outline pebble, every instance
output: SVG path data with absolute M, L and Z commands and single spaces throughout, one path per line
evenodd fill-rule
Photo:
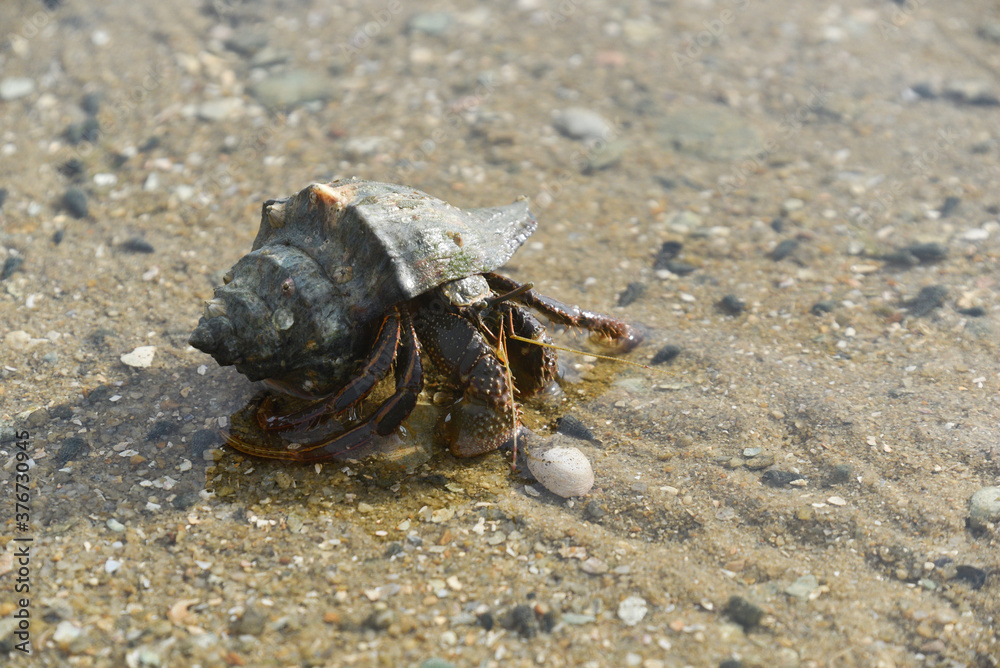
M 139 346 L 129 353 L 123 354 L 119 359 L 126 365 L 137 368 L 149 368 L 152 364 L 156 350 L 156 346 Z
M 580 567 L 585 573 L 592 575 L 599 575 L 607 572 L 608 568 L 605 562 L 596 557 L 591 557 L 581 562 Z
M 729 294 L 723 297 L 716 305 L 719 310 L 728 315 L 735 316 L 739 315 L 745 310 L 746 306 L 745 302 L 741 300 L 734 295 Z
M 573 438 L 593 442 L 597 440 L 591 430 L 579 419 L 571 415 L 557 418 L 557 432 Z
M 926 315 L 935 309 L 943 305 L 946 297 L 948 293 L 948 289 L 942 285 L 933 285 L 922 288 L 916 297 L 903 303 L 903 305 L 909 309 L 909 314 L 915 317 L 920 317 Z
M 648 611 L 648 607 L 645 599 L 637 596 L 630 596 L 620 602 L 617 611 L 618 616 L 627 626 L 634 626 L 640 622 L 646 615 Z
M 664 148 L 672 152 L 686 153 L 713 160 L 728 161 L 760 153 L 764 148 L 763 138 L 759 131 L 734 112 L 718 107 L 701 107 L 681 110 L 664 116 L 659 129 L 659 139 Z
M 0 81 L 0 100 L 9 101 L 24 97 L 34 92 L 35 88 L 35 82 L 33 79 L 24 77 L 8 77 Z
M 597 618 L 591 615 L 570 612 L 568 613 L 564 613 L 561 617 L 562 622 L 568 625 L 581 625 L 595 622 Z
M 57 625 L 55 630 L 52 635 L 52 641 L 61 649 L 67 652 L 71 652 L 73 643 L 83 636 L 83 629 L 82 629 L 68 620 L 64 620 Z
M 528 470 L 542 486 L 552 493 L 565 498 L 586 495 L 594 486 L 594 474 L 589 459 L 577 448 L 567 444 L 569 438 L 557 433 L 544 444 L 539 444 L 532 438 L 532 447 L 525 447 Z
M 789 256 L 798 248 L 799 242 L 794 239 L 787 239 L 780 242 L 770 253 L 770 258 L 774 261 L 779 261 Z
M 672 344 L 668 344 L 659 349 L 654 355 L 650 363 L 653 366 L 670 362 L 679 356 L 682 350 L 679 346 Z
M 787 587 L 784 591 L 787 595 L 803 600 L 807 599 L 811 593 L 817 589 L 819 585 L 817 578 L 810 573 L 800 577 L 793 583 Z
M 150 243 L 139 237 L 132 237 L 121 244 L 121 249 L 127 252 L 148 254 L 156 251 Z
M 432 657 L 425 660 L 420 664 L 420 668 L 455 668 L 454 664 L 443 659 L 435 657 Z
M 643 296 L 646 290 L 645 284 L 638 282 L 631 282 L 626 286 L 625 290 L 618 295 L 618 306 L 624 307 L 633 303 Z
M 74 217 L 79 219 L 88 218 L 89 212 L 86 195 L 83 191 L 77 188 L 70 188 L 63 194 L 62 203 L 65 209 Z
M 972 228 L 965 231 L 959 235 L 959 238 L 966 241 L 983 241 L 989 238 L 990 234 L 988 230 L 981 228 Z
M 452 14 L 445 11 L 428 11 L 426 12 L 418 12 L 411 17 L 408 23 L 409 32 L 414 33 L 418 32 L 433 36 L 438 36 L 444 33 L 452 23 Z
M 948 82 L 943 88 L 942 95 L 946 98 L 956 103 L 980 106 L 993 106 L 1000 105 L 1000 101 L 990 81 L 985 79 L 977 79 L 975 80 L 956 80 Z
M 6 200 L 9 193 L 8 189 L 4 188 L 0 188 L 0 208 L 2 208 Z
M 252 93 L 262 104 L 271 109 L 286 109 L 307 101 L 327 99 L 331 92 L 331 82 L 329 77 L 307 70 L 293 70 L 273 75 L 254 86 Z
M 598 113 L 594 111 L 578 107 L 572 107 L 564 110 L 556 111 L 553 115 L 553 127 L 567 137 L 583 141 L 591 141 L 607 139 L 613 135 L 612 125 Z
M 975 529 L 986 529 L 989 523 L 1000 523 L 1000 487 L 983 487 L 972 495 L 969 502 L 969 516 L 968 521 L 970 526 Z
M 117 533 L 121 533 L 125 532 L 126 528 L 124 524 L 113 518 L 107 519 L 106 525 L 109 529 Z
M 241 98 L 235 97 L 226 97 L 207 101 L 199 105 L 196 113 L 199 119 L 206 121 L 215 122 L 238 116 L 243 107 L 243 102 Z
M 742 626 L 745 630 L 749 630 L 757 626 L 764 617 L 764 611 L 756 605 L 739 596 L 734 595 L 728 601 L 724 612 L 735 622 Z
M 115 573 L 122 565 L 121 561 L 109 558 L 105 561 L 104 569 L 106 573 L 111 574 Z

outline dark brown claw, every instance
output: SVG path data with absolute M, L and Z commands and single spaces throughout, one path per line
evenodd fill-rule
M 555 323 L 572 327 L 580 327 L 590 330 L 600 343 L 614 348 L 616 352 L 623 353 L 629 352 L 643 341 L 642 333 L 621 320 L 605 315 L 584 310 L 574 305 L 568 305 L 539 293 L 532 289 L 527 289 L 517 297 L 518 301 L 538 311 Z M 499 292 L 508 292 L 524 287 L 518 282 L 496 273 L 484 274 L 492 290 Z

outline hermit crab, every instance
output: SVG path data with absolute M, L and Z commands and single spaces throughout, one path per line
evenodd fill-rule
M 493 271 L 504 265 L 538 225 L 524 200 L 500 207 L 462 210 L 410 187 L 371 181 L 345 180 L 311 185 L 289 198 L 264 201 L 259 232 L 251 250 L 230 269 L 190 337 L 190 345 L 214 357 L 220 365 L 232 365 L 252 381 L 267 380 L 271 387 L 308 399 L 304 407 L 280 413 L 266 400 L 257 411 L 258 426 L 266 432 L 300 430 L 336 418 L 346 427 L 277 451 L 264 451 L 232 435 L 227 441 L 238 450 L 275 458 L 317 462 L 349 453 L 397 430 L 413 409 L 424 386 L 424 365 L 429 360 L 460 397 L 446 409 L 437 429 L 455 456 L 470 458 L 516 440 L 520 426 L 518 401 L 538 393 L 556 378 L 556 356 L 544 327 L 532 310 L 556 324 L 585 329 L 616 352 L 627 352 L 641 342 L 641 333 L 621 320 L 561 303 Z M 373 410 L 361 411 L 362 402 L 392 372 L 395 390 Z

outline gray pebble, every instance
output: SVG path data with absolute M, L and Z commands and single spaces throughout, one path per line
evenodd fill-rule
M 293 70 L 271 76 L 253 87 L 253 93 L 260 102 L 270 109 L 284 109 L 292 107 L 303 102 L 326 99 L 331 93 L 331 82 L 328 77 L 306 70 Z
M 819 584 L 817 578 L 811 574 L 806 574 L 798 579 L 784 590 L 787 595 L 804 600 L 814 591 L 818 588 Z
M 573 107 L 559 111 L 554 114 L 553 125 L 559 132 L 570 138 L 587 141 L 606 139 L 612 135 L 613 131 L 611 125 L 598 113 L 587 109 L 576 107 Z
M 86 195 L 83 191 L 77 188 L 70 188 L 64 194 L 62 200 L 62 204 L 67 211 L 76 218 L 81 219 L 88 217 L 89 212 Z
M 969 524 L 973 529 L 985 529 L 988 523 L 1000 523 L 1000 487 L 985 487 L 980 489 L 969 499 Z
M 444 11 L 431 11 L 427 12 L 419 12 L 413 15 L 409 21 L 408 28 L 411 33 L 420 32 L 428 35 L 437 36 L 443 34 L 452 23 L 452 17 L 451 13 Z
M 661 124 L 659 133 L 661 142 L 667 150 L 695 155 L 714 160 L 732 160 L 759 153 L 765 148 L 761 133 L 736 113 L 716 107 L 681 110 L 665 116 Z
M 764 611 L 756 605 L 739 596 L 732 596 L 726 605 L 725 612 L 733 621 L 741 625 L 746 630 L 756 627 L 764 617 Z

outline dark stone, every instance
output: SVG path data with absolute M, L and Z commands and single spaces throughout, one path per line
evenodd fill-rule
M 719 310 L 728 315 L 736 316 L 741 314 L 746 309 L 746 303 L 735 296 L 730 294 L 723 297 L 716 305 Z
M 846 464 L 838 464 L 829 468 L 823 480 L 823 485 L 828 487 L 835 485 L 847 483 L 851 481 L 853 474 L 853 470 L 851 466 Z
M 73 436 L 63 440 L 59 447 L 54 459 L 55 466 L 57 469 L 65 466 L 68 462 L 72 461 L 89 449 L 88 445 L 82 438 Z
M 0 208 L 2 208 L 5 201 L 6 201 L 9 191 L 5 188 L 0 188 Z
M 939 210 L 940 216 L 942 218 L 946 218 L 957 209 L 961 201 L 959 197 L 953 196 L 948 196 L 945 200 Z
M 488 611 L 481 614 L 477 617 L 478 624 L 487 631 L 491 631 L 494 627 L 495 624 L 495 620 L 491 612 Z
M 684 276 L 694 272 L 697 268 L 696 266 L 689 263 L 675 260 L 667 260 L 665 264 L 664 268 L 674 274 L 680 276 Z
M 986 310 L 981 307 L 971 307 L 969 308 L 963 308 L 957 309 L 958 313 L 971 317 L 981 317 L 986 315 Z
M 80 160 L 76 158 L 72 158 L 61 164 L 57 167 L 57 171 L 64 176 L 75 181 L 82 179 L 86 169 L 84 163 Z
M 69 125 L 64 132 L 64 136 L 70 145 L 76 145 L 82 142 L 94 143 L 97 142 L 100 136 L 100 127 L 98 119 L 93 116 L 88 116 L 84 121 Z
M 73 415 L 73 410 L 68 404 L 61 404 L 60 405 L 53 407 L 50 411 L 51 416 L 56 419 L 69 420 Z
M 70 188 L 64 194 L 62 200 L 63 207 L 72 215 L 76 218 L 80 219 L 87 218 L 89 213 L 86 195 L 83 191 L 77 188 Z
M 771 251 L 770 256 L 772 260 L 779 261 L 790 255 L 798 248 L 799 242 L 794 239 L 787 239 L 782 241 Z
M 668 344 L 658 350 L 650 362 L 654 366 L 672 361 L 679 356 L 682 351 L 680 347 L 672 344 Z
M 6 280 L 8 278 L 14 273 L 19 270 L 23 262 L 23 257 L 11 255 L 6 258 L 0 271 L 0 281 Z
M 146 442 L 156 442 L 162 439 L 166 435 L 174 432 L 178 425 L 176 422 L 169 420 L 159 420 L 152 426 L 146 437 Z
M 638 282 L 630 282 L 625 289 L 618 297 L 618 306 L 628 306 L 643 296 L 646 290 L 646 286 L 642 283 Z
M 121 244 L 121 248 L 127 252 L 136 253 L 144 253 L 146 254 L 153 253 L 155 249 L 152 245 L 143 239 L 136 237 L 134 237 L 127 240 Z
M 768 486 L 777 488 L 784 487 L 797 480 L 805 478 L 800 474 L 776 469 L 772 469 L 765 472 L 761 477 L 761 482 Z
M 53 234 L 52 239 L 53 244 L 57 245 L 60 244 L 64 237 L 64 230 L 60 229 Z
M 100 93 L 92 92 L 83 96 L 80 105 L 82 110 L 90 116 L 96 116 L 100 109 L 100 105 L 102 97 Z
M 929 83 L 917 83 L 909 88 L 920 97 L 924 99 L 934 99 L 938 96 Z
M 773 231 L 779 234 L 783 232 L 784 228 L 784 219 L 780 217 L 772 219 L 770 225 Z
M 731 658 L 722 661 L 719 665 L 719 668 L 744 668 L 744 664 L 740 660 Z
M 404 552 L 405 549 L 401 543 L 394 541 L 388 545 L 383 554 L 383 558 L 390 558 Z
M 531 638 L 537 635 L 538 626 L 533 607 L 523 604 L 516 606 L 505 614 L 501 620 L 501 625 L 508 630 L 516 631 L 522 638 Z
M 553 610 L 549 610 L 540 617 L 539 621 L 539 627 L 543 632 L 550 633 L 559 621 L 558 616 Z
M 146 140 L 145 142 L 138 147 L 138 151 L 144 153 L 150 152 L 160 146 L 161 142 L 161 138 L 154 135 Z
M 836 303 L 832 300 L 822 300 L 817 302 L 811 307 L 810 312 L 813 315 L 817 316 L 831 312 L 836 308 Z
M 682 248 L 682 243 L 674 241 L 667 241 L 662 244 L 661 248 L 655 257 L 653 266 L 654 270 L 668 269 L 667 263 L 671 260 L 675 259 L 679 254 Z
M 916 257 L 921 263 L 931 263 L 939 261 L 943 259 L 947 256 L 948 251 L 947 247 L 934 242 L 928 243 L 914 244 L 903 249 Z
M 172 501 L 171 504 L 174 509 L 181 511 L 186 510 L 196 504 L 201 500 L 200 494 L 197 491 L 191 490 L 176 495 Z
M 578 439 L 592 442 L 596 440 L 591 430 L 579 419 L 570 415 L 557 418 L 557 431 L 565 435 Z
M 217 433 L 211 430 L 203 429 L 195 432 L 190 436 L 189 447 L 192 457 L 201 458 L 204 452 L 219 443 L 219 437 Z
M 983 587 L 989 574 L 985 570 L 969 565 L 958 565 L 956 568 L 956 574 L 954 579 L 966 581 L 973 589 L 978 590 Z
M 729 600 L 724 611 L 733 621 L 741 625 L 747 631 L 757 626 L 764 617 L 764 612 L 761 608 L 741 597 L 737 596 L 732 596 Z
M 949 289 L 942 285 L 933 285 L 922 288 L 915 298 L 904 302 L 903 305 L 909 309 L 910 316 L 919 317 L 926 315 L 935 309 L 943 305 Z
M 607 514 L 606 508 L 601 504 L 595 500 L 589 500 L 584 507 L 584 511 L 586 518 L 590 521 L 597 522 L 604 518 Z

